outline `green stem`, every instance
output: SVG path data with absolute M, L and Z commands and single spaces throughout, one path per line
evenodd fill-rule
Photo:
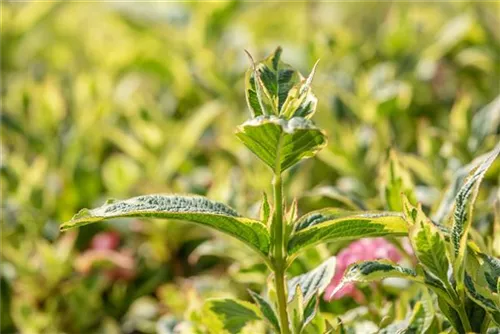
M 463 302 L 462 304 L 457 307 L 457 311 L 461 320 L 464 331 L 467 333 L 473 332 L 467 315 L 465 309 Z
M 287 297 L 285 285 L 285 280 L 286 258 L 284 252 L 284 237 L 283 214 L 283 202 L 281 176 L 281 174 L 278 170 L 275 174 L 273 181 L 274 201 L 274 213 L 273 226 L 275 239 L 274 242 L 274 259 L 275 263 L 274 267 L 275 281 L 275 285 L 278 302 L 278 310 L 280 321 L 281 334 L 289 334 L 289 327 L 287 311 Z

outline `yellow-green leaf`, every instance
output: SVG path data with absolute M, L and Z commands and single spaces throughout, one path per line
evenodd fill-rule
M 356 239 L 365 237 L 392 236 L 402 236 L 408 234 L 408 225 L 405 221 L 402 214 L 391 212 L 363 212 L 343 211 L 335 209 L 325 209 L 310 213 L 300 218 L 296 224 L 299 227 L 291 237 L 287 246 L 289 254 L 293 254 L 304 248 L 322 243 L 334 241 Z

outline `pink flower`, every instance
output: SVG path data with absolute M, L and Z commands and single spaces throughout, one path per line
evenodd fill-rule
M 330 301 L 334 299 L 339 299 L 346 296 L 350 296 L 359 303 L 364 300 L 363 294 L 357 289 L 353 283 L 347 284 L 333 295 L 334 291 L 340 282 L 347 267 L 353 263 L 360 261 L 380 259 L 386 259 L 395 262 L 400 261 L 402 257 L 400 251 L 393 245 L 382 238 L 366 238 L 354 242 L 337 254 L 336 271 L 334 276 L 325 291 L 324 298 L 326 301 Z

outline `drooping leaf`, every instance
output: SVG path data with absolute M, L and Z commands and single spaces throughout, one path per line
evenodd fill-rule
M 417 274 L 414 270 L 400 266 L 388 260 L 378 260 L 374 261 L 365 261 L 354 263 L 347 268 L 341 281 L 331 294 L 334 295 L 347 284 L 353 282 L 362 282 L 366 283 L 381 280 L 387 278 L 405 278 L 416 282 L 423 283 L 425 282 L 425 278 Z
M 335 272 L 336 257 L 331 257 L 316 268 L 309 272 L 292 278 L 288 280 L 288 303 L 294 298 L 294 295 L 298 285 L 300 286 L 303 296 L 304 305 L 308 303 L 312 297 L 319 295 L 322 293 L 330 282 Z
M 325 134 L 310 121 L 303 118 L 297 117 L 287 120 L 273 116 L 260 116 L 246 122 L 238 127 L 236 134 L 239 139 L 255 154 L 272 169 L 276 172 L 282 172 L 303 159 L 313 157 L 320 149 L 326 145 L 327 140 Z
M 278 319 L 275 311 L 269 303 L 263 298 L 258 294 L 250 290 L 249 291 L 250 295 L 259 307 L 261 312 L 264 317 L 274 329 L 277 333 L 280 333 L 280 327 Z
M 474 204 L 480 184 L 486 172 L 498 155 L 500 151 L 500 144 L 484 159 L 484 161 L 474 168 L 464 184 L 460 189 L 455 199 L 451 236 L 455 257 L 455 278 L 459 286 L 463 282 L 464 264 L 464 258 L 467 246 L 468 232 L 472 223 L 472 213 Z
M 409 234 L 410 240 L 415 254 L 422 266 L 431 273 L 444 282 L 448 281 L 447 275 L 450 265 L 447 255 L 447 251 L 444 238 L 438 230 L 426 216 L 421 207 L 415 208 L 405 200 L 405 215 L 407 220 L 411 220 L 411 226 Z M 416 209 L 417 213 L 414 213 Z
M 365 237 L 392 236 L 402 236 L 408 233 L 408 226 L 403 218 L 402 214 L 391 212 L 363 212 L 343 211 L 335 209 L 325 209 L 310 213 L 300 218 L 297 223 L 298 228 L 289 240 L 288 247 L 288 253 L 293 254 L 304 248 L 326 242 L 342 240 L 351 240 Z
M 400 266 L 390 261 L 384 260 L 379 260 L 375 261 L 364 261 L 355 263 L 349 266 L 347 270 L 345 271 L 344 276 L 340 285 L 344 285 L 350 282 L 370 282 L 386 278 L 393 277 L 410 279 L 411 280 L 423 282 L 423 278 L 418 276 L 414 270 Z M 336 287 L 337 292 L 341 287 Z
M 209 323 L 210 331 L 213 333 L 239 333 L 250 321 L 262 320 L 259 311 L 255 305 L 244 301 L 232 299 L 213 299 L 205 301 L 204 310 L 209 311 L 211 317 L 205 321 Z
M 270 238 L 266 228 L 261 222 L 239 216 L 237 212 L 225 205 L 200 196 L 157 195 L 136 196 L 135 198 L 119 201 L 109 201 L 101 207 L 91 210 L 83 209 L 69 221 L 61 225 L 61 231 L 108 219 L 134 217 L 145 217 L 184 220 L 207 226 L 228 234 L 240 240 L 263 255 L 267 255 L 270 243 Z

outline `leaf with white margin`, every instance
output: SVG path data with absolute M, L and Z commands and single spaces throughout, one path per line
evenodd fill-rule
M 347 284 L 353 282 L 370 282 L 380 280 L 386 278 L 404 278 L 423 283 L 424 279 L 418 276 L 416 272 L 411 269 L 402 267 L 396 264 L 386 260 L 378 260 L 376 261 L 366 261 L 354 263 L 347 268 L 341 281 L 331 294 L 334 295 Z
M 265 318 L 272 326 L 277 333 L 280 333 L 280 327 L 278 319 L 275 311 L 269 303 L 268 301 L 267 301 L 262 297 L 258 294 L 250 290 L 248 290 L 251 296 L 258 306 L 259 307 L 262 314 Z
M 319 244 L 333 241 L 358 239 L 363 237 L 396 236 L 405 236 L 408 232 L 408 225 L 404 219 L 402 214 L 394 212 L 360 211 L 347 211 L 335 209 L 323 209 L 306 214 L 297 221 L 295 233 L 291 237 L 287 246 L 289 255 L 296 253 L 304 248 Z
M 309 272 L 292 278 L 288 280 L 288 302 L 292 301 L 297 287 L 299 285 L 303 295 L 304 308 L 312 297 L 322 294 L 324 290 L 325 290 L 335 273 L 336 259 L 335 257 L 331 257 L 316 268 Z
M 239 126 L 236 135 L 246 146 L 275 172 L 282 172 L 303 159 L 312 157 L 322 148 L 326 145 L 327 141 L 326 137 L 322 130 L 318 129 L 311 121 L 300 117 L 295 117 L 288 120 L 274 116 L 260 116 L 245 122 Z
M 420 263 L 427 270 L 438 278 L 443 282 L 448 282 L 448 271 L 450 267 L 450 263 L 447 256 L 447 249 L 444 237 L 436 227 L 431 222 L 427 217 L 420 206 L 416 207 L 411 204 L 405 196 L 403 200 L 406 220 L 411 224 L 409 236 L 414 252 Z
M 455 278 L 459 287 L 463 284 L 465 267 L 464 260 L 467 247 L 468 232 L 472 223 L 472 216 L 473 208 L 481 182 L 486 172 L 500 152 L 500 143 L 493 151 L 489 153 L 485 159 L 472 170 L 465 182 L 460 189 L 455 199 L 454 210 L 452 218 L 453 223 L 451 233 L 451 239 L 453 246 L 455 258 L 454 269 Z
M 105 205 L 91 210 L 83 209 L 70 220 L 61 225 L 61 231 L 114 218 L 141 217 L 182 220 L 197 223 L 220 231 L 239 239 L 266 258 L 270 244 L 270 237 L 265 225 L 259 221 L 242 217 L 231 208 L 221 203 L 199 196 L 164 195 L 158 194 L 141 196 L 119 201 L 115 200 L 108 201 Z

